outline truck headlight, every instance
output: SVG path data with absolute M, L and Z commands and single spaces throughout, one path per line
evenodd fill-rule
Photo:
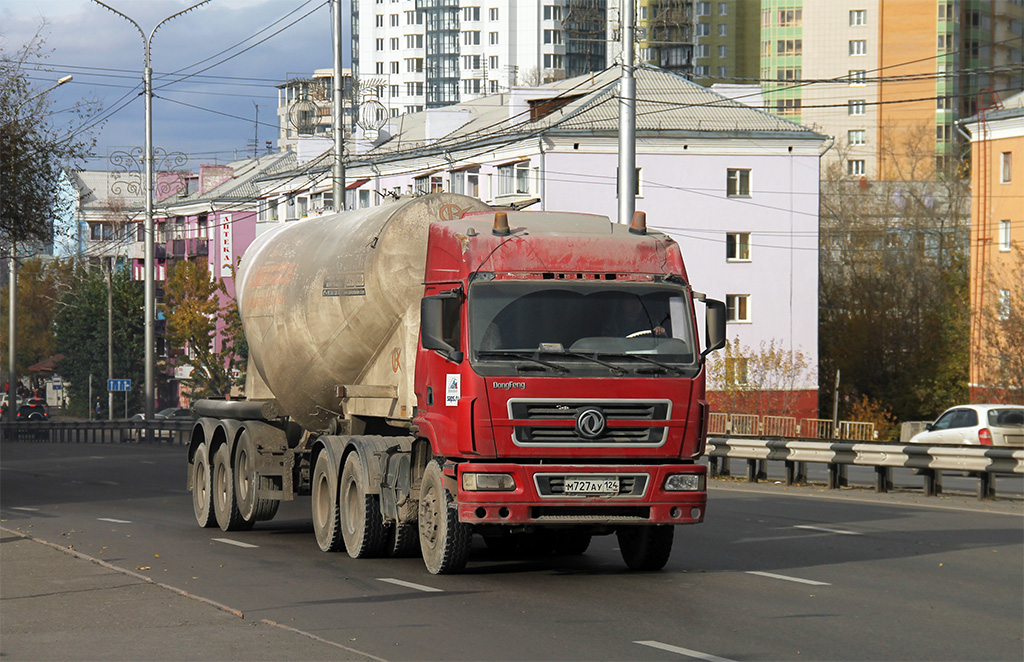
M 705 476 L 702 474 L 671 474 L 666 480 L 664 489 L 667 491 L 703 491 L 705 488 Z
M 515 481 L 512 475 L 503 473 L 463 473 L 461 478 L 463 491 L 510 491 L 516 488 Z

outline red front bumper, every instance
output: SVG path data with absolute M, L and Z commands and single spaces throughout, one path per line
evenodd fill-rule
M 458 509 L 460 521 L 465 523 L 513 525 L 532 524 L 581 524 L 604 525 L 654 524 L 693 524 L 703 521 L 707 498 L 705 466 L 694 464 L 664 465 L 534 465 L 465 463 L 458 466 Z M 630 487 L 614 496 L 569 496 L 558 493 L 559 481 L 568 476 L 618 477 L 621 485 Z M 469 472 L 510 474 L 514 477 L 516 488 L 510 491 L 467 491 L 462 488 L 462 474 Z M 690 474 L 700 476 L 702 489 L 695 491 L 668 491 L 663 489 L 670 474 Z

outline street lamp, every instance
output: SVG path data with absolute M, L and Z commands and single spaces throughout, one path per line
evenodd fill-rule
M 16 398 L 17 390 L 15 384 L 17 380 L 16 357 L 16 340 L 17 336 L 16 313 L 17 270 L 16 255 L 16 245 L 12 231 L 9 261 L 9 341 L 8 364 L 8 404 L 9 420 L 14 421 L 16 417 Z M 60 79 L 52 86 L 20 102 L 13 110 L 12 117 L 16 118 L 22 107 L 32 101 L 64 84 L 73 80 L 73 76 L 69 75 Z
M 130 22 L 138 31 L 143 40 L 144 50 L 144 68 L 143 73 L 145 100 L 145 146 L 143 158 L 144 162 L 146 195 L 144 235 L 145 245 L 144 272 L 145 306 L 145 324 L 144 328 L 145 356 L 145 420 L 152 420 L 154 412 L 155 344 L 155 294 L 154 269 L 153 189 L 152 101 L 151 41 L 157 30 L 165 23 L 211 1 L 203 0 L 162 20 L 153 28 L 148 37 L 136 21 L 125 14 L 99 0 L 92 1 Z

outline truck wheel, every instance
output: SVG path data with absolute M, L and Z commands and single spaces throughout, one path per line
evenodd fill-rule
M 240 514 L 234 488 L 233 472 L 230 461 L 231 457 L 228 444 L 222 443 L 214 453 L 212 478 L 213 502 L 217 523 L 223 531 L 231 531 L 246 530 L 252 527 L 253 521 L 246 522 Z
M 192 476 L 192 499 L 195 517 L 200 527 L 207 528 L 217 525 L 212 500 L 211 470 L 207 444 L 204 442 L 199 444 L 196 449 L 190 469 Z
M 453 498 L 444 485 L 441 465 L 434 460 L 426 466 L 422 480 L 418 510 L 419 522 L 419 538 L 422 556 L 428 571 L 434 574 L 447 574 L 457 572 L 463 569 L 467 561 L 472 535 L 470 527 L 458 521 L 457 509 L 453 505 Z
M 398 558 L 402 558 L 413 557 L 419 554 L 419 547 L 418 528 L 416 524 L 408 523 L 395 523 L 390 528 L 390 556 Z
M 317 459 L 312 480 L 312 514 L 314 529 L 318 544 L 321 550 L 325 552 L 337 552 L 344 549 L 344 543 L 342 539 L 337 494 L 331 474 L 331 463 L 327 452 L 321 452 Z
M 243 430 L 236 445 L 234 456 L 234 487 L 240 513 L 243 519 L 251 522 L 269 520 L 276 514 L 280 501 L 257 497 L 257 487 L 268 487 L 269 479 L 260 476 L 256 469 L 256 459 L 257 455 L 255 446 L 247 430 Z
M 666 564 L 670 556 L 673 540 L 674 526 L 650 525 L 621 528 L 616 532 L 622 557 L 629 568 L 636 571 L 652 571 L 662 569 Z
M 388 539 L 386 529 L 379 505 L 379 496 L 368 493 L 368 482 L 357 454 L 353 452 L 347 458 L 342 472 L 340 488 L 339 505 L 342 536 L 349 555 L 353 558 L 364 558 L 383 556 Z

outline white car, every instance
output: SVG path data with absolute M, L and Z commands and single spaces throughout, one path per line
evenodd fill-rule
M 1016 405 L 980 404 L 958 406 L 947 410 L 933 423 L 927 425 L 925 430 L 911 438 L 909 443 L 922 444 L 945 444 L 1024 447 L 1024 406 Z

